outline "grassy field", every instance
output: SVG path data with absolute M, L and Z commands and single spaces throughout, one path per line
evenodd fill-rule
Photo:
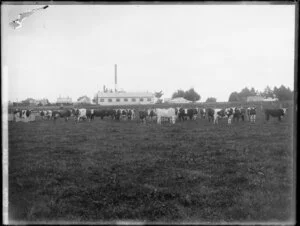
M 275 118 L 266 123 L 262 115 L 258 114 L 256 124 L 243 122 L 227 125 L 226 120 L 221 120 L 219 125 L 211 124 L 206 120 L 180 122 L 173 125 L 158 125 L 154 123 L 141 124 L 136 121 L 128 121 L 116 122 L 109 119 L 102 120 L 98 119 L 91 123 L 87 121 L 76 124 L 72 121 L 64 122 L 61 118 L 55 123 L 49 121 L 36 121 L 31 123 L 9 122 L 9 219 L 18 222 L 50 222 L 55 221 L 80 222 L 111 222 L 129 220 L 141 222 L 267 222 L 288 221 L 293 219 L 293 206 L 294 163 L 293 154 L 293 120 L 290 114 L 280 123 Z

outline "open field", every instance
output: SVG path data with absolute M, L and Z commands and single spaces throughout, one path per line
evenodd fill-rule
M 220 125 L 214 125 L 205 120 L 179 122 L 174 125 L 141 124 L 136 121 L 115 122 L 108 119 L 103 120 L 97 119 L 91 123 L 87 121 L 76 124 L 72 121 L 64 122 L 61 118 L 55 124 L 50 121 L 37 121 L 29 123 L 9 122 L 9 219 L 16 221 L 47 221 L 90 222 L 128 220 L 155 222 L 235 222 L 290 221 L 294 215 L 293 208 L 294 161 L 293 156 L 293 122 L 291 110 L 289 115 L 280 123 L 275 118 L 266 123 L 262 115 L 258 113 L 256 125 L 242 121 L 228 126 L 226 120 L 220 120 Z

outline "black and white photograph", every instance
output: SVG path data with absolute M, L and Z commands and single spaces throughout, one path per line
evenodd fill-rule
M 2 194 L 3 206 L 2 223 L 7 225 L 54 224 L 183 224 L 296 225 L 296 151 L 298 56 L 299 5 L 298 1 L 274 2 L 169 2 L 133 2 L 115 3 L 91 1 L 59 2 L 54 1 L 34 2 L 5 2 L 1 2 L 1 76 L 2 122 Z

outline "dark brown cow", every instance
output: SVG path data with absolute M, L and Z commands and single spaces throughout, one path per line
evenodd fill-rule
M 148 111 L 144 110 L 143 111 L 139 111 L 139 116 L 140 120 L 141 120 L 145 123 L 146 123 L 146 119 L 148 115 Z
M 67 120 L 68 122 L 68 120 L 72 115 L 72 111 L 68 109 L 63 109 L 65 110 L 55 110 L 52 112 L 52 116 L 54 120 L 54 122 L 55 122 L 57 118 L 64 118 L 66 122 Z
M 281 122 L 281 119 L 285 116 L 287 109 L 288 108 L 281 108 L 279 109 L 265 109 L 265 117 L 267 121 L 269 120 L 270 116 L 275 117 L 277 117 L 279 122 L 280 120 Z

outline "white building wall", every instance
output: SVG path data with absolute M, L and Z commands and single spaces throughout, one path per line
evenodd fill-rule
M 98 104 L 101 105 L 109 106 L 116 105 L 139 105 L 153 104 L 154 102 L 154 98 L 147 97 L 143 97 L 143 101 L 140 100 L 141 96 L 140 98 L 135 97 L 117 97 L 119 98 L 113 97 L 98 97 Z M 134 98 L 135 100 L 136 101 L 131 100 Z M 125 101 L 126 98 L 129 101 Z M 150 98 L 150 100 L 147 99 Z M 119 101 L 116 100 L 119 99 Z M 108 100 L 110 99 L 111 101 Z

